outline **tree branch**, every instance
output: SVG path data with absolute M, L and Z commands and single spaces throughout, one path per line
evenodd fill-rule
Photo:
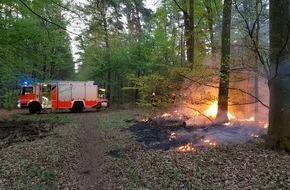
M 79 34 L 73 32 L 68 30 L 64 27 L 58 24 L 51 21 L 37 13 L 28 6 L 23 0 L 19 0 L 27 9 L 39 18 L 44 21 L 54 25 L 60 28 L 61 29 L 66 31 L 67 32 L 75 35 L 81 37 Z
M 267 65 L 261 54 L 258 46 L 256 41 L 255 40 L 253 35 L 255 27 L 256 27 L 256 23 L 259 22 L 257 19 L 255 20 L 252 28 L 250 28 L 250 26 L 247 20 L 241 11 L 239 10 L 236 0 L 235 1 L 235 7 L 237 11 L 240 15 L 244 21 L 245 22 L 247 31 L 252 42 L 254 47 L 254 51 L 258 54 L 258 57 L 262 65 L 266 66 Z M 259 15 L 260 15 L 262 11 L 262 7 L 259 13 Z M 268 73 L 267 73 L 268 75 L 270 74 Z M 257 33 L 256 35 L 258 35 Z
M 269 106 L 265 104 L 258 98 L 250 93 L 247 92 L 243 90 L 242 89 L 229 87 L 228 89 L 231 90 L 239 91 L 255 99 L 255 101 L 256 101 L 260 103 L 265 107 L 269 109 Z M 200 82 L 195 81 L 188 77 L 181 74 L 178 75 L 182 77 L 183 77 L 189 80 L 194 83 L 196 83 L 196 84 L 205 86 L 214 88 L 219 89 L 219 87 L 217 86 L 205 84 L 200 83 Z
M 51 0 L 51 2 L 65 10 L 66 10 L 76 15 L 80 18 L 82 18 L 80 14 L 77 13 L 77 12 L 70 9 L 58 3 L 53 0 Z
M 180 10 L 184 13 L 186 13 L 185 17 L 187 15 L 187 11 L 186 11 L 180 6 L 176 0 L 174 0 L 175 3 Z

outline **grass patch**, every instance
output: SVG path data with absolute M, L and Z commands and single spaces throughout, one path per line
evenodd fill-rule
M 128 123 L 125 121 L 128 120 L 133 119 L 136 115 L 145 114 L 146 114 L 146 111 L 139 109 L 130 109 L 132 110 L 114 111 L 110 111 L 105 114 L 103 114 L 97 115 L 97 126 L 104 131 L 114 129 L 119 129 L 126 128 L 128 127 Z

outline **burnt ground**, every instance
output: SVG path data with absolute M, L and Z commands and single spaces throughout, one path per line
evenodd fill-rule
M 146 121 L 142 121 L 135 118 L 126 120 L 125 121 L 129 127 L 120 129 L 115 131 L 120 134 L 121 138 L 124 133 L 128 132 L 134 136 L 129 141 L 135 141 L 141 145 L 142 149 L 146 150 L 167 151 L 174 150 L 179 147 L 187 144 L 192 143 L 194 147 L 203 148 L 209 145 L 203 141 L 210 139 L 217 144 L 221 144 L 244 143 L 248 141 L 254 140 L 253 134 L 259 135 L 264 134 L 265 130 L 263 130 L 259 127 L 247 126 L 243 126 L 240 124 L 233 124 L 231 127 L 222 125 L 202 126 L 186 126 L 183 119 L 160 118 L 150 118 Z M 115 171 L 111 171 L 111 167 L 114 168 L 114 164 L 111 159 L 108 159 L 108 156 L 113 159 L 119 159 L 125 156 L 126 148 L 108 149 L 108 142 L 102 131 L 100 131 L 96 117 L 96 113 L 92 112 L 75 115 L 79 118 L 81 125 L 78 132 L 79 152 L 77 156 L 77 171 L 80 177 L 79 178 L 80 189 L 88 190 L 92 189 L 105 189 L 110 186 L 108 179 L 108 177 L 113 178 Z M 104 114 L 108 113 L 106 111 L 97 114 Z M 119 142 L 122 144 L 126 142 Z
M 62 129 L 61 133 L 39 138 L 23 145 L 19 144 L 10 144 L 3 148 L 1 154 L 5 155 L 3 160 L 5 173 L 0 174 L 0 190 L 2 181 L 6 187 L 15 187 L 5 189 L 26 189 L 8 185 L 18 183 L 12 179 L 19 175 L 15 164 L 11 160 L 15 157 L 15 163 L 19 162 L 23 171 L 29 171 L 37 177 L 44 177 L 48 180 L 43 187 L 56 187 L 46 189 L 77 189 L 81 190 L 92 189 L 96 190 L 104 189 L 238 189 L 284 189 L 290 185 L 289 171 L 289 154 L 278 153 L 261 149 L 260 144 L 242 144 L 256 139 L 256 135 L 264 134 L 266 130 L 255 126 L 251 123 L 246 124 L 237 122 L 229 126 L 220 125 L 202 126 L 185 126 L 183 119 L 161 118 L 152 118 L 146 121 L 139 120 L 137 116 L 124 120 L 121 116 L 123 112 L 119 110 L 106 110 L 102 112 L 87 112 L 79 114 L 56 114 L 60 117 L 68 115 L 77 118 L 77 127 L 53 125 L 53 130 L 44 131 L 40 134 L 49 134 L 58 129 Z M 44 171 L 47 161 L 53 161 L 56 153 L 63 155 L 68 160 L 61 165 L 56 161 L 47 165 L 55 167 L 55 171 L 60 172 L 59 177 L 49 181 L 51 175 L 55 175 L 50 167 Z M 177 153 L 174 149 L 191 142 L 195 147 L 199 147 L 200 151 L 183 154 Z M 213 149 L 202 149 L 207 146 L 204 140 L 210 140 L 219 144 L 226 144 L 241 143 L 236 146 L 218 146 Z M 67 136 L 63 132 L 76 134 L 76 143 L 63 142 Z M 106 118 L 107 129 L 103 129 L 97 119 Z M 27 179 L 23 177 L 23 181 L 27 181 L 27 187 L 32 184 L 30 180 L 37 180 L 38 178 L 33 177 Z M 36 125 L 50 129 L 50 126 L 31 122 L 31 126 Z M 21 161 L 23 156 L 27 156 L 36 148 L 35 153 L 25 160 Z M 39 158 L 39 150 L 46 149 L 49 153 L 42 152 L 43 156 Z M 31 166 L 37 166 L 38 172 L 34 174 L 35 170 L 30 171 Z M 59 146 L 63 144 L 71 144 L 68 148 Z M 31 158 L 38 158 L 31 163 Z M 30 128 L 23 124 L 25 130 Z M 39 163 L 39 159 L 43 159 L 43 163 Z M 54 144 L 54 149 L 48 149 Z M 74 140 L 74 136 L 68 138 Z
M 193 131 L 191 128 L 188 128 L 184 125 L 182 120 L 166 120 L 162 118 L 157 118 L 159 119 L 148 119 L 150 120 L 144 122 L 135 120 L 130 120 L 126 122 L 131 123 L 131 127 L 128 129 L 136 136 L 136 140 L 144 146 L 144 148 L 149 149 L 154 149 L 167 150 L 186 144 L 190 142 L 190 139 L 186 138 L 180 139 L 179 141 L 171 140 L 170 141 L 170 136 L 172 133 L 176 133 L 181 131 L 189 133 Z
M 244 124 L 237 122 L 233 122 L 230 127 L 222 124 L 203 126 L 186 126 L 184 120 L 180 119 L 163 118 L 159 118 L 150 119 L 144 122 L 145 121 L 130 120 L 131 126 L 129 130 L 135 134 L 137 141 L 141 143 L 146 149 L 156 149 L 165 150 L 174 149 L 181 146 L 191 143 L 196 147 L 200 148 L 208 146 L 210 142 L 216 145 L 223 144 L 234 144 L 245 143 L 249 141 L 255 140 L 255 138 L 259 138 L 263 137 L 266 133 L 266 129 L 251 122 Z
M 105 112 L 86 111 L 86 112 L 77 114 L 66 111 L 59 112 L 51 116 L 46 113 L 42 113 L 38 115 L 31 115 L 23 110 L 14 110 L 10 111 L 0 110 L 1 115 L 0 122 L 0 151 L 10 152 L 5 157 L 0 156 L 0 160 L 4 159 L 7 163 L 13 157 L 22 157 L 14 161 L 15 163 L 11 164 L 11 175 L 17 175 L 18 161 L 21 162 L 25 154 L 35 165 L 43 165 L 43 168 L 49 168 L 52 163 L 51 161 L 47 162 L 48 166 L 43 163 L 39 163 L 39 155 L 43 159 L 48 159 L 54 155 L 46 156 L 45 151 L 40 153 L 38 149 L 47 149 L 47 145 L 43 146 L 42 144 L 53 144 L 50 151 L 55 151 L 59 148 L 54 146 L 56 141 L 62 143 L 60 149 L 66 149 L 71 152 L 62 152 L 58 159 L 68 159 L 71 161 L 63 166 L 61 164 L 57 167 L 62 167 L 62 171 L 57 168 L 54 169 L 60 172 L 60 178 L 56 179 L 56 183 L 62 183 L 61 186 L 68 189 L 91 190 L 101 189 L 104 185 L 103 175 L 101 168 L 105 161 L 104 157 L 105 153 L 104 149 L 106 146 L 103 140 L 103 137 L 97 126 L 96 115 L 104 114 Z M 34 184 L 27 179 L 27 184 L 22 183 L 19 187 L 15 187 L 17 179 L 6 174 L 6 176 L 0 175 L 0 189 L 27 189 L 29 183 Z M 60 184 L 51 184 L 47 182 L 47 184 L 40 185 L 36 188 L 44 189 L 48 186 L 53 189 Z M 71 118 L 78 127 L 72 127 L 69 120 L 57 121 L 61 118 Z M 21 146 L 27 147 L 27 149 L 36 149 L 33 152 L 28 154 Z M 5 164 L 0 170 L 10 166 L 10 164 Z M 71 142 L 60 142 L 66 139 L 71 140 Z M 68 136 L 73 136 L 68 139 L 66 133 L 70 133 Z M 3 180 L 5 181 L 5 185 L 2 187 Z M 11 186 L 7 188 L 10 182 Z M 32 155 L 37 153 L 38 156 Z M 75 172 L 72 172 L 72 167 Z M 45 175 L 40 173 L 38 175 Z M 17 155 L 12 155 L 17 153 Z
M 16 122 L 9 124 L 8 126 L 6 122 L 0 121 L 0 149 L 3 148 L 7 147 L 14 143 L 22 142 L 27 141 L 33 141 L 37 139 L 41 139 L 51 135 L 53 134 L 53 124 L 51 123 L 46 123 L 44 124 L 40 122 L 34 122 L 28 121 Z

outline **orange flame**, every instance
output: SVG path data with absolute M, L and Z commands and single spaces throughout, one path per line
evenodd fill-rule
M 210 146 L 217 146 L 217 143 L 215 142 L 213 142 L 209 139 L 205 140 L 204 139 L 204 143 Z
M 177 134 L 173 132 L 173 133 L 170 134 L 169 141 L 175 140 L 177 138 Z
M 218 106 L 218 102 L 216 99 L 213 104 L 205 111 L 204 112 L 205 115 L 209 117 L 215 118 L 217 114 Z M 233 116 L 229 111 L 228 113 L 228 118 L 229 120 L 234 119 L 237 117 Z
M 170 117 L 172 115 L 168 113 L 165 113 L 160 116 L 162 117 L 164 118 L 165 117 Z
M 240 121 L 250 122 L 251 121 L 255 121 L 255 117 L 249 117 L 251 118 L 237 119 Z
M 264 129 L 268 128 L 269 124 L 265 122 L 259 122 L 260 126 L 264 128 Z
M 178 152 L 192 152 L 197 150 L 194 148 L 192 143 L 189 143 L 183 146 L 178 147 L 176 150 Z

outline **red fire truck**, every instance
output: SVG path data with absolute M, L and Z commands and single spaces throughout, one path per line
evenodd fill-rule
M 86 108 L 95 108 L 98 110 L 102 108 L 108 106 L 108 101 L 105 99 L 104 94 L 99 94 L 99 90 L 98 85 L 91 81 L 57 81 L 59 82 L 45 83 L 37 83 L 33 85 L 25 84 L 22 85 L 20 94 L 18 97 L 18 108 L 28 108 L 30 113 L 33 114 L 41 112 L 41 110 L 46 108 L 59 109 L 69 109 L 74 112 L 82 112 Z M 104 91 L 104 89 L 101 90 Z

